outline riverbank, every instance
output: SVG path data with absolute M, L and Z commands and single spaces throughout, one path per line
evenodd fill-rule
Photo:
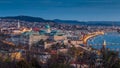
M 101 49 L 102 47 L 103 42 L 105 39 L 106 43 L 106 48 L 112 51 L 119 51 L 120 53 L 120 41 L 119 43 L 120 39 L 120 34 L 116 32 L 109 32 L 107 33 L 103 34 L 105 35 L 100 35 L 93 38 L 90 38 L 93 40 L 89 40 L 88 39 L 87 44 L 92 46 L 93 48 L 97 49 Z M 119 55 L 120 55 L 120 54 L 119 53 Z
M 87 42 L 90 38 L 100 35 L 104 35 L 105 34 L 102 30 L 101 32 L 97 32 L 91 33 L 87 35 L 83 38 L 83 44 L 87 44 Z

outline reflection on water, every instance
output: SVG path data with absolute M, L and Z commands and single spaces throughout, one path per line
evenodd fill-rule
M 103 34 L 105 35 L 100 35 L 90 39 L 89 41 L 88 39 L 88 45 L 90 45 L 94 47 L 95 48 L 100 49 L 102 46 L 104 40 L 105 40 L 107 44 L 106 48 L 109 48 L 111 50 L 117 51 L 116 50 L 120 52 L 120 33 L 114 32 L 110 32 L 108 33 Z

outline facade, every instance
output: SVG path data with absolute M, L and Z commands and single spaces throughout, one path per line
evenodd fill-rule
M 82 44 L 84 42 L 82 41 L 81 41 L 79 36 L 67 36 L 67 39 L 70 40 L 71 44 L 75 45 Z
M 45 25 L 45 29 L 44 29 L 37 31 L 32 31 L 34 30 L 30 31 L 27 31 L 22 33 L 21 35 L 17 36 L 13 36 L 11 37 L 11 41 L 16 45 L 21 45 L 19 44 L 24 45 L 29 45 L 30 47 L 35 43 L 41 40 L 50 40 L 52 42 L 62 41 L 67 39 L 67 38 L 62 31 L 58 30 L 51 30 L 50 26 L 49 25 Z M 50 45 L 49 46 L 46 42 L 45 46 L 46 44 L 45 48 L 49 47 Z

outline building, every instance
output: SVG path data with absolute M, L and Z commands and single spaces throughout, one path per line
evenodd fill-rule
M 32 31 L 26 31 L 20 34 L 21 35 L 16 35 L 10 36 L 12 37 L 8 40 L 14 43 L 16 45 L 29 45 L 30 47 L 35 43 L 36 43 L 41 40 L 48 40 L 52 42 L 57 42 L 62 41 L 67 39 L 67 38 L 61 30 L 52 30 L 49 25 L 45 25 L 45 28 L 38 31 L 30 30 Z M 47 42 L 45 48 L 46 48 L 51 45 L 48 45 Z

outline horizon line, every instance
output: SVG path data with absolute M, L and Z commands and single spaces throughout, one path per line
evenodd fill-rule
M 55 19 L 59 20 L 63 20 L 68 21 L 66 20 L 70 21 L 68 20 L 72 21 L 85 22 L 93 22 L 97 21 L 101 22 L 99 21 L 106 22 L 120 22 L 120 19 L 119 21 L 117 20 L 81 20 L 69 19 L 61 19 L 57 18 L 51 19 L 45 18 L 38 16 L 26 15 L 6 15 L 4 16 L 0 16 L 1 17 L 9 17 L 22 16 L 34 17 L 41 18 L 47 20 L 57 20 Z

